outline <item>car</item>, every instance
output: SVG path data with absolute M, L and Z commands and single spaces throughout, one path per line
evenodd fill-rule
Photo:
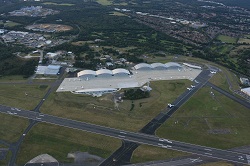
M 216 74 L 216 71 L 209 71 L 211 72 L 209 73 Z

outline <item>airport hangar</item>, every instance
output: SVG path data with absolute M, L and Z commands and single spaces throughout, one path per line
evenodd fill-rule
M 202 70 L 197 68 L 198 66 L 191 67 L 186 65 L 182 65 L 178 63 L 172 62 L 162 64 L 164 63 L 151 63 L 153 64 L 141 63 L 136 65 L 129 71 L 125 69 L 121 68 L 113 69 L 115 70 L 101 69 L 96 71 L 90 70 L 84 70 L 77 73 L 77 77 L 71 78 L 65 78 L 57 90 L 57 92 L 64 92 L 69 91 L 75 94 L 86 94 L 94 96 L 100 96 L 106 93 L 112 93 L 118 91 L 123 88 L 130 88 L 141 87 L 147 83 L 151 81 L 164 80 L 168 80 L 187 79 L 192 80 L 198 76 L 201 71 Z

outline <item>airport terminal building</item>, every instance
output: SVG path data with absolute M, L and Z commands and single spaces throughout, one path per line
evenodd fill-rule
M 123 88 L 129 88 L 142 87 L 150 81 L 167 80 L 187 79 L 192 80 L 197 77 L 201 70 L 192 68 L 192 69 L 187 66 L 178 63 L 172 62 L 162 64 L 164 63 L 151 63 L 153 64 L 141 63 L 136 65 L 129 70 L 121 68 L 113 69 L 115 70 L 101 69 L 96 71 L 90 70 L 83 70 L 77 73 L 77 77 L 71 78 L 65 78 L 57 90 L 57 92 L 62 92 L 69 91 L 75 94 L 85 94 L 95 96 L 100 96 L 106 93 L 112 93 L 118 91 Z

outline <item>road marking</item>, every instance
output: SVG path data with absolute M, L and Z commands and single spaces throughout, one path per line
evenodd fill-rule
M 246 155 L 247 161 L 249 165 L 250 163 L 250 155 Z
M 45 115 L 40 114 L 38 115 L 43 117 Z
M 166 145 L 168 146 L 164 146 L 163 144 L 162 148 L 171 148 L 173 146 Z
M 121 131 L 120 133 L 123 134 L 128 134 L 126 133 Z
M 126 136 L 118 135 L 120 137 L 124 138 Z
M 204 153 L 207 155 L 213 155 L 210 153 Z
M 205 149 L 203 150 L 212 151 L 211 149 L 210 149 Z
M 162 144 L 158 143 L 159 146 L 165 146 Z

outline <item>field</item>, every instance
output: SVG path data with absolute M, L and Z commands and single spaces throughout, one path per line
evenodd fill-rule
M 4 25 L 6 27 L 12 27 L 16 26 L 21 25 L 21 24 L 14 22 L 10 21 L 6 21 L 4 24 L 1 20 L 0 23 L 0 25 Z
M 37 85 L 30 85 L 20 84 L 16 83 L 18 84 L 0 84 L 0 104 L 4 105 L 9 106 L 30 110 L 34 109 L 36 106 L 40 101 L 47 91 L 48 87 L 47 85 L 43 86 Z
M 150 86 L 154 89 L 150 93 L 151 97 L 149 98 L 132 101 L 130 100 L 126 100 L 123 102 L 118 104 L 118 109 L 116 108 L 111 95 L 107 95 L 99 98 L 94 98 L 89 96 L 79 95 L 75 95 L 71 93 L 57 93 L 51 94 L 44 104 L 41 109 L 42 112 L 58 116 L 97 124 L 111 127 L 133 131 L 137 131 L 141 129 L 148 122 L 154 117 L 163 109 L 166 107 L 167 103 L 173 101 L 182 93 L 186 90 L 186 87 L 191 85 L 191 82 L 187 80 L 180 80 L 176 81 L 160 81 L 152 82 Z
M 64 3 L 58 3 L 50 2 L 46 2 L 42 4 L 46 5 L 50 5 L 63 6 L 73 6 L 76 4 Z
M 199 91 L 185 104 L 173 115 L 171 119 L 164 124 L 157 132 L 158 136 L 181 141 L 218 148 L 225 149 L 229 149 L 235 147 L 242 146 L 250 144 L 250 140 L 249 139 L 250 135 L 249 131 L 250 125 L 249 119 L 250 113 L 248 109 L 220 94 L 212 90 L 213 93 L 211 93 L 211 88 L 205 87 Z
M 139 163 L 151 161 L 164 160 L 170 159 L 172 158 L 184 156 L 189 154 L 187 153 L 176 151 L 171 150 L 167 149 L 160 148 L 146 145 L 140 145 L 133 153 L 133 155 L 131 161 L 133 163 Z
M 25 79 L 21 76 L 17 75 L 13 75 L 11 76 L 1 76 L 0 79 L 0 83 L 7 82 L 25 82 L 28 80 L 26 79 Z
M 120 16 L 128 16 L 124 14 L 123 13 L 117 12 L 116 12 L 116 11 L 112 13 L 109 15 Z
M 72 162 L 72 159 L 68 159 L 67 156 L 68 153 L 80 151 L 83 152 L 88 152 L 91 154 L 97 155 L 101 157 L 105 158 L 112 154 L 113 151 L 117 149 L 121 145 L 121 141 L 117 139 L 111 138 L 104 136 L 71 129 L 57 126 L 49 124 L 40 123 L 33 127 L 31 131 L 27 134 L 22 144 L 18 154 L 17 161 L 18 165 L 22 165 L 38 155 L 46 153 L 51 155 L 61 162 Z
M 110 0 L 97 0 L 98 3 L 102 5 L 107 6 L 112 4 L 112 1 Z
M 53 32 L 53 31 L 57 32 L 61 32 L 68 31 L 74 29 L 71 26 L 59 24 L 35 24 L 31 25 L 24 27 L 29 30 L 32 30 L 37 31 L 37 29 L 40 29 L 40 31 L 47 32 Z
M 28 125 L 28 121 L 29 120 L 20 118 L 5 114 L 0 113 L 0 140 L 2 140 L 6 141 L 10 143 L 16 142 L 19 138 L 24 130 Z
M 238 41 L 238 43 L 243 44 L 250 44 L 250 39 L 240 38 Z
M 216 38 L 222 42 L 228 43 L 232 43 L 232 44 L 236 43 L 237 39 L 235 38 L 223 35 L 220 35 Z

